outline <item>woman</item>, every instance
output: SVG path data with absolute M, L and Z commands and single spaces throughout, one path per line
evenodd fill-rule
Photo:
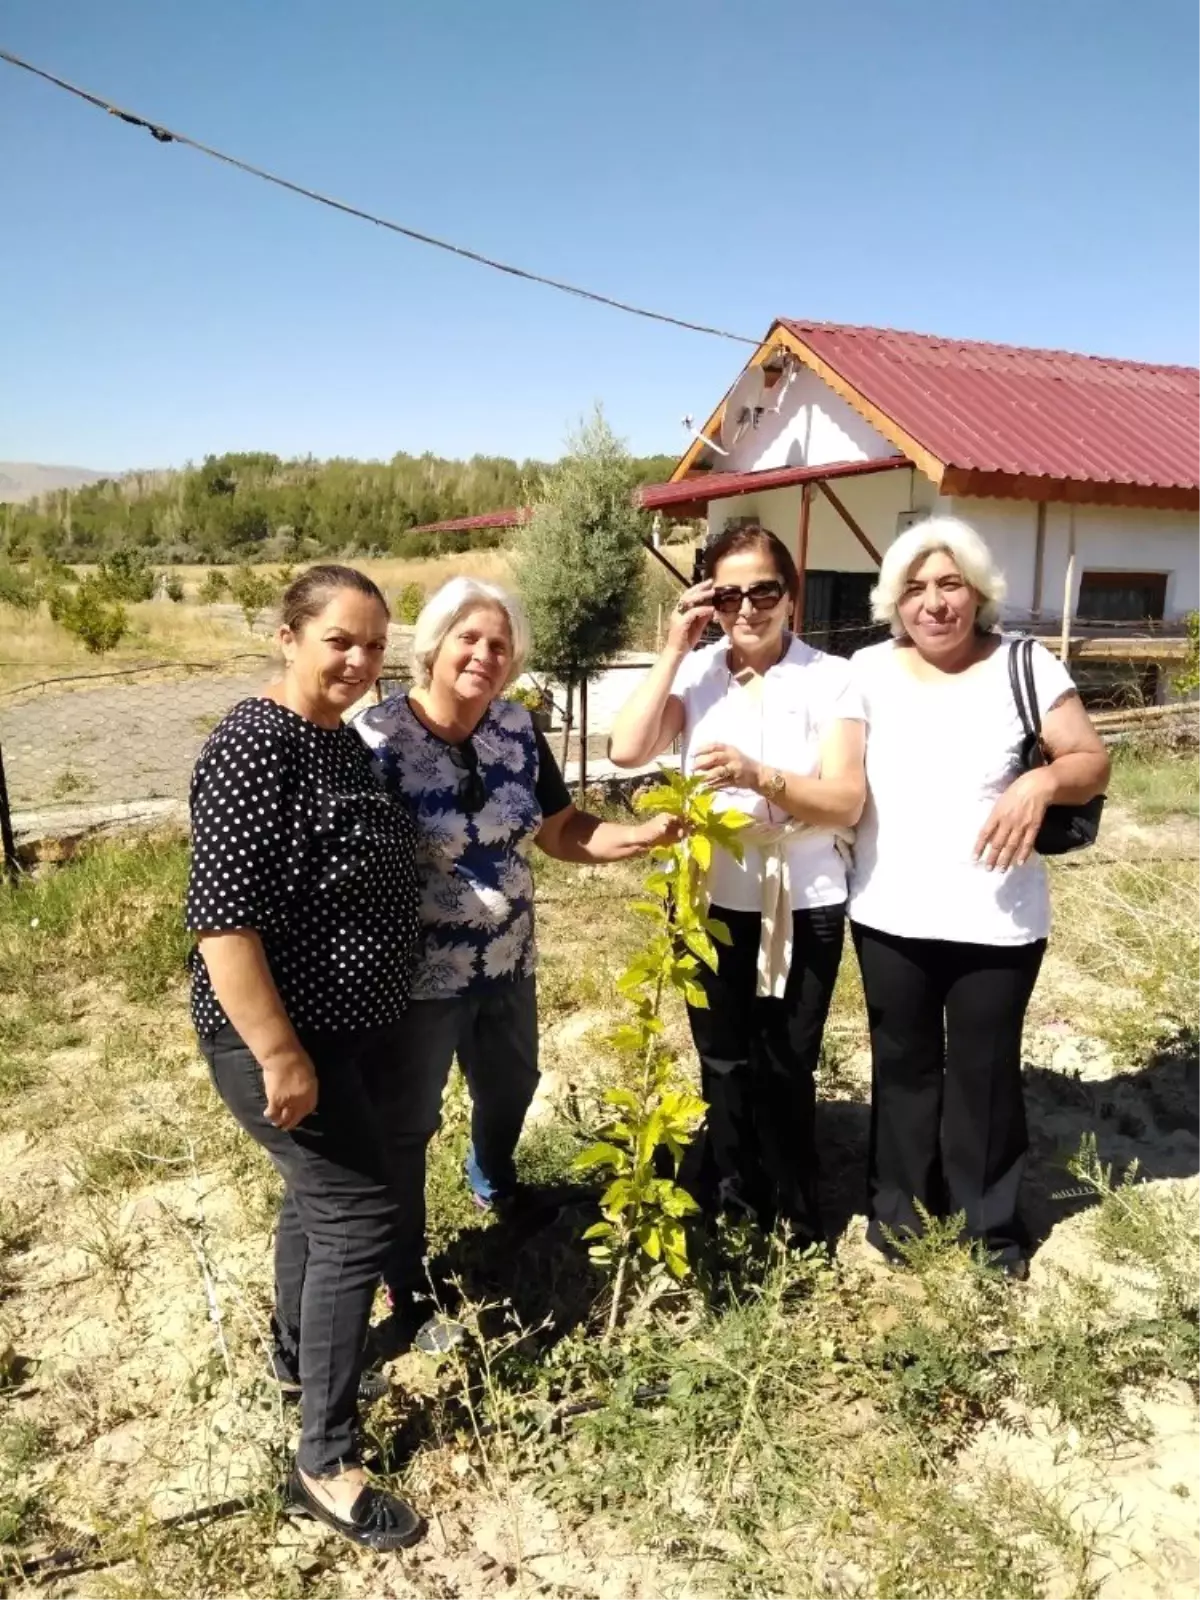
M 849 909 L 867 1003 L 874 1061 L 869 1164 L 869 1241 L 888 1254 L 896 1236 L 921 1233 L 921 1208 L 936 1216 L 964 1213 L 967 1237 L 982 1242 L 998 1266 L 1024 1277 L 1028 1243 L 1017 1216 L 1018 1192 L 1028 1144 L 1020 1075 L 1022 1026 L 1050 932 L 1047 876 L 1033 846 L 1048 804 L 1087 801 L 1104 790 L 1110 763 L 1064 666 L 1039 645 L 1033 647 L 1033 670 L 1049 764 L 1021 774 L 1018 759 L 1023 730 L 1008 678 L 1009 642 L 995 628 L 1005 584 L 979 534 L 957 519 L 936 516 L 907 530 L 886 552 L 873 596 L 874 616 L 891 625 L 893 639 L 858 652 L 852 660 L 866 710 L 868 800 L 857 839 Z
M 705 776 L 720 809 L 735 808 L 755 818 L 741 862 L 717 849 L 707 884 L 713 915 L 728 926 L 733 943 L 718 950 L 718 970 L 699 973 L 709 1006 L 688 1009 L 709 1112 L 696 1182 L 700 1204 L 710 1214 L 730 1205 L 750 1211 L 765 1229 L 781 1223 L 799 1248 L 822 1239 L 814 1132 L 816 1062 L 842 952 L 847 881 L 840 836 L 855 825 L 864 801 L 862 715 L 847 663 L 812 649 L 788 630 L 799 581 L 791 554 L 776 536 L 758 524 L 727 529 L 703 555 L 704 581 L 685 592 L 672 616 L 664 650 L 613 726 L 611 754 L 618 766 L 637 766 L 652 760 L 682 735 L 684 772 Z M 700 650 L 693 649 L 714 614 L 726 638 Z
M 675 837 L 676 823 L 664 815 L 632 827 L 603 821 L 572 806 L 559 767 L 526 708 L 501 696 L 519 674 L 528 650 L 528 628 L 517 601 L 497 586 L 462 577 L 451 580 L 431 597 L 415 623 L 412 688 L 364 714 L 356 723 L 389 786 L 412 808 L 417 822 L 422 938 L 406 1032 L 405 1055 L 433 1106 L 438 1104 L 456 1052 L 472 1099 L 472 1139 L 466 1177 L 481 1208 L 518 1198 L 514 1152 L 539 1076 L 533 876 L 526 856 L 532 844 L 558 859 L 579 862 L 615 861 L 643 853 Z M 422 1270 L 418 1251 L 393 1291 L 407 1292 Z
M 285 1182 L 275 1250 L 274 1362 L 282 1387 L 301 1394 L 301 1436 L 289 1487 L 292 1502 L 362 1545 L 385 1551 L 411 1543 L 422 1532 L 419 1518 L 403 1501 L 369 1484 L 357 1457 L 356 1411 L 370 1311 L 378 1282 L 423 1215 L 424 1143 L 405 1131 L 423 1120 L 404 1061 L 408 1037 L 400 1027 L 418 931 L 412 820 L 381 786 L 359 737 L 341 718 L 379 676 L 387 641 L 388 610 L 375 583 L 351 568 L 329 565 L 310 568 L 285 591 L 278 637 L 285 663 L 281 681 L 234 707 L 210 736 L 196 764 L 191 790 L 193 849 L 186 918 L 197 939 L 192 961 L 192 1016 L 219 1095 L 244 1129 L 263 1147 Z

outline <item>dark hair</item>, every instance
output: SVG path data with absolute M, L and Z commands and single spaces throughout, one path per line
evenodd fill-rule
M 707 545 L 703 552 L 702 567 L 704 578 L 713 579 L 718 565 L 726 556 L 745 550 L 756 550 L 769 555 L 790 597 L 794 602 L 799 589 L 799 578 L 794 559 L 784 543 L 772 532 L 759 524 L 752 522 L 728 527 Z
M 382 590 L 367 575 L 352 567 L 331 563 L 313 566 L 305 571 L 288 586 L 281 599 L 281 618 L 283 625 L 294 633 L 300 633 L 305 623 L 320 615 L 338 591 L 350 589 L 376 600 L 390 616 L 388 605 Z

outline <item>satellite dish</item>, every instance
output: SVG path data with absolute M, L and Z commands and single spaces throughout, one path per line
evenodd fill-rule
M 749 369 L 738 379 L 726 400 L 720 432 L 721 443 L 727 451 L 732 450 L 742 437 L 757 425 L 757 420 L 763 409 L 765 391 L 763 374 L 759 367 Z

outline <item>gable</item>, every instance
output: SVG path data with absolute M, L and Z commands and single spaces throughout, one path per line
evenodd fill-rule
M 877 459 L 896 454 L 895 447 L 813 372 L 796 367 L 790 382 L 781 377 L 774 392 L 767 391 L 767 402 L 756 428 L 746 430 L 727 457 L 713 455 L 712 470 L 721 472 L 765 470 L 786 467 L 808 467 L 851 461 Z

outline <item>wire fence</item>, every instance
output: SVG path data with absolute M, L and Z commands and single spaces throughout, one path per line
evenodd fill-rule
M 138 661 L 82 672 L 42 667 L 37 678 L 11 676 L 16 664 L 0 661 L 0 836 L 5 862 L 12 870 L 23 842 L 67 832 L 85 833 L 135 819 L 184 817 L 191 771 L 207 735 L 239 700 L 260 693 L 278 672 L 278 660 L 263 643 L 211 661 Z M 551 745 L 578 778 L 603 766 L 612 719 L 654 657 L 635 652 L 589 683 L 586 709 L 575 699 L 568 738 L 562 732 L 568 701 L 562 685 L 529 679 L 548 691 Z M 1175 670 L 1138 657 L 1128 661 L 1071 659 L 1071 669 L 1087 703 L 1096 708 L 1152 704 L 1160 695 L 1160 677 Z M 804 637 L 815 646 L 845 655 L 887 635 L 876 623 L 841 622 L 809 623 Z M 388 694 L 408 684 L 406 641 L 395 640 L 380 686 Z M 1031 620 L 1005 623 L 1011 629 L 1039 633 L 1053 646 L 1052 630 Z M 1113 650 L 1120 650 L 1125 632 L 1109 632 Z M 1142 637 L 1153 638 L 1150 625 L 1142 624 Z

